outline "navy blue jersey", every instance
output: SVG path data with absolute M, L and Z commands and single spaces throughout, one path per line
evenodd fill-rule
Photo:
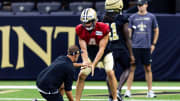
M 60 88 L 61 84 L 64 82 L 65 90 L 68 91 L 72 90 L 72 86 L 74 74 L 74 69 L 72 61 L 66 56 L 59 56 L 50 66 L 41 71 L 37 78 L 37 84 L 38 88 L 39 88 L 45 91 L 54 91 Z
M 126 23 L 128 23 L 128 19 L 123 15 L 121 15 L 117 14 L 114 18 L 114 21 L 106 21 L 105 19 L 105 23 L 109 24 L 111 31 L 109 34 L 109 39 L 111 43 L 111 49 L 120 49 L 124 48 L 123 49 L 127 48 L 126 45 L 125 41 L 125 37 L 123 33 L 123 25 Z

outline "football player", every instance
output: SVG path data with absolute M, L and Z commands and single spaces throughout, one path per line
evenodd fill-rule
M 80 18 L 80 21 L 83 23 L 76 26 L 76 33 L 78 36 L 79 42 L 81 49 L 83 52 L 82 56 L 83 64 L 84 65 L 90 66 L 92 68 L 86 68 L 80 71 L 77 82 L 76 89 L 76 101 L 80 101 L 80 100 L 84 86 L 84 82 L 87 77 L 91 72 L 92 76 L 94 75 L 94 71 L 95 67 L 102 67 L 105 69 L 107 76 L 109 79 L 109 84 L 111 85 L 110 89 L 112 93 L 112 95 L 113 101 L 117 101 L 117 95 L 116 91 L 117 83 L 113 69 L 113 58 L 112 53 L 109 48 L 109 44 L 108 42 L 109 38 L 109 34 L 110 30 L 108 25 L 104 23 L 100 22 L 97 22 L 97 17 L 96 12 L 95 10 L 91 8 L 87 8 L 82 11 Z M 104 66 L 98 66 L 100 61 L 102 61 Z
M 110 31 L 111 30 L 109 34 L 110 46 L 112 50 L 114 60 L 115 64 L 115 69 L 119 68 L 120 65 L 123 69 L 123 71 L 120 76 L 119 83 L 117 91 L 118 100 L 121 101 L 123 100 L 120 93 L 121 93 L 122 86 L 124 85 L 129 75 L 130 71 L 130 63 L 133 64 L 135 60 L 134 57 L 131 44 L 131 40 L 129 36 L 128 27 L 128 19 L 123 14 L 122 16 L 123 2 L 122 0 L 106 0 L 105 5 L 106 12 L 103 19 L 103 22 L 107 23 L 110 27 Z M 112 97 L 110 94 L 109 99 L 109 101 L 112 101 Z

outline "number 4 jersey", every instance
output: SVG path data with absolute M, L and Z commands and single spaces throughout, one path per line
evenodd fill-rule
M 105 37 L 108 33 L 109 35 L 110 30 L 108 25 L 101 22 L 97 22 L 94 29 L 92 31 L 88 31 L 84 28 L 82 24 L 77 25 L 76 28 L 76 33 L 78 36 L 80 38 L 86 42 L 87 46 L 88 55 L 91 60 L 92 61 L 93 61 L 96 55 L 99 50 L 99 44 L 100 40 L 104 38 L 104 35 Z M 105 56 L 106 56 L 107 53 L 111 52 L 109 46 L 109 41 L 104 52 L 104 54 L 102 58 Z

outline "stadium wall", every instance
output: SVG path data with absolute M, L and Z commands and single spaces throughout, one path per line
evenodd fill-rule
M 4 16 L 0 18 L 0 41 L 1 39 L 0 48 L 0 80 L 35 80 L 37 75 L 40 71 L 48 66 L 57 56 L 62 55 L 66 55 L 66 51 L 69 45 L 78 44 L 77 36 L 75 34 L 75 26 L 80 23 L 79 16 L 19 16 Z M 153 59 L 152 68 L 154 80 L 159 81 L 175 81 L 180 80 L 180 44 L 180 32 L 179 30 L 180 16 L 176 15 L 157 15 L 158 20 L 160 29 L 160 34 L 158 42 L 156 46 L 156 50 L 153 54 Z M 105 80 L 105 74 L 104 70 L 96 69 L 94 77 L 88 77 L 88 80 Z M 136 70 L 135 76 L 135 80 L 144 80 L 144 70 L 142 66 L 138 66 Z M 122 70 L 123 69 L 116 69 L 116 76 L 118 77 Z M 75 75 L 75 79 L 77 79 L 77 75 L 79 71 L 77 68 Z

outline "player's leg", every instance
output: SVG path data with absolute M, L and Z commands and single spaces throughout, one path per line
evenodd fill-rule
M 112 53 L 107 54 L 104 58 L 103 61 L 105 68 L 106 73 L 108 78 L 108 81 L 109 85 L 112 85 L 108 87 L 110 88 L 112 94 L 113 100 L 117 101 L 115 100 L 117 100 L 117 91 L 116 93 L 117 87 L 117 82 L 113 69 L 113 63 L 114 65 L 113 61 L 114 63 Z
M 64 96 L 64 91 L 65 93 L 64 86 L 64 82 L 59 89 L 60 94 L 63 96 Z
M 130 72 L 130 68 L 126 68 L 122 73 L 120 77 L 118 87 L 118 91 L 121 93 L 122 88 L 129 76 Z
M 157 96 L 155 94 L 152 90 L 152 74 L 151 65 L 145 65 L 144 69 L 145 67 L 145 75 L 148 87 L 147 97 L 153 98 Z
M 132 64 L 130 68 L 130 71 L 129 76 L 127 80 L 127 89 L 125 93 L 125 97 L 131 97 L 131 91 L 130 93 L 131 88 L 134 78 L 134 73 L 136 68 L 136 64 L 140 63 L 141 62 L 141 58 L 139 49 L 135 49 L 134 47 L 133 51 L 135 58 L 135 64 Z
M 116 92 L 117 86 L 117 81 L 115 77 L 114 71 L 112 70 L 106 72 L 109 80 L 108 81 L 109 85 L 112 85 L 110 86 L 109 86 L 112 93 L 113 100 L 117 100 L 117 90 Z
M 120 101 L 123 101 L 123 97 L 121 96 L 121 92 L 122 88 L 126 82 L 129 76 L 130 70 L 130 60 L 129 56 L 128 51 L 124 50 L 120 50 L 122 51 L 119 51 L 119 56 L 120 57 L 116 58 L 115 63 L 116 68 L 121 65 L 122 70 L 123 70 L 120 76 L 117 90 L 117 96 Z M 119 63 L 120 65 L 118 65 Z
M 109 97 L 109 101 L 112 101 L 113 99 L 110 87 L 109 82 L 109 80 L 107 76 L 106 78 L 106 82 L 108 89 Z
M 91 72 L 91 68 L 88 68 L 81 70 L 78 76 L 78 78 L 76 86 L 76 101 L 80 101 L 80 97 L 81 98 L 84 87 L 85 80 L 90 73 Z
M 132 83 L 134 79 L 134 74 L 136 67 L 136 65 L 132 65 L 130 69 L 130 73 L 127 81 L 127 89 L 130 90 L 131 90 Z
M 128 78 L 130 71 L 130 60 L 128 52 L 126 49 L 115 49 L 114 51 L 113 49 L 113 54 L 114 62 L 115 66 L 114 64 L 114 69 L 117 73 L 118 72 L 119 72 L 121 71 L 117 71 L 115 70 L 119 70 L 117 69 L 120 68 L 120 64 L 122 69 L 123 67 L 123 71 L 120 76 L 119 81 L 118 87 L 117 90 L 117 96 L 118 100 L 123 101 L 121 94 L 121 90 L 123 86 Z M 109 99 L 112 99 L 111 91 L 110 94 Z M 109 86 L 108 87 L 108 91 L 110 91 L 109 88 Z M 109 85 L 108 83 L 106 84 Z
M 148 88 L 147 97 L 156 97 L 156 96 L 152 90 L 152 75 L 151 64 L 152 62 L 150 49 L 144 49 L 142 53 L 143 53 L 143 61 L 145 72 L 145 76 L 147 83 Z
M 134 78 L 134 74 L 136 67 L 136 65 L 134 63 L 132 66 L 131 64 L 130 72 L 129 76 L 127 80 L 127 89 L 125 93 L 125 97 L 131 97 L 131 91 L 130 93 L 131 88 Z
M 118 54 L 118 58 L 115 58 L 115 62 L 116 66 L 115 64 L 116 68 L 120 65 L 117 64 L 120 64 L 123 69 L 123 71 L 120 76 L 119 80 L 118 89 L 118 90 L 121 94 L 121 90 L 123 86 L 127 80 L 129 76 L 130 72 L 130 58 L 127 50 L 119 50 Z
M 145 72 L 145 77 L 147 82 L 148 90 L 148 91 L 152 90 L 152 76 L 151 65 L 146 65 L 144 66 Z
M 45 94 L 41 93 L 42 97 L 46 99 L 48 101 L 64 101 L 62 95 L 61 97 L 60 93 L 56 94 Z

